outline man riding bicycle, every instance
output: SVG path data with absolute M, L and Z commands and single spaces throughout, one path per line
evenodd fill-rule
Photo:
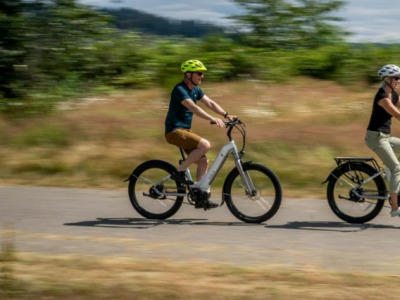
M 210 148 L 210 142 L 194 133 L 191 128 L 193 114 L 212 122 L 223 128 L 225 127 L 223 120 L 219 118 L 214 118 L 197 105 L 197 101 L 203 104 L 208 108 L 232 122 L 236 117 L 230 115 L 215 102 L 205 95 L 202 90 L 198 87 L 204 77 L 204 73 L 207 69 L 200 60 L 188 60 L 181 64 L 181 70 L 184 74 L 184 79 L 173 88 L 168 111 L 165 122 L 165 140 L 169 143 L 183 149 L 188 155 L 186 159 L 171 175 L 171 179 L 186 185 L 194 184 L 186 178 L 185 171 L 191 164 L 195 163 L 198 165 L 196 175 L 198 181 L 200 181 L 207 171 L 208 165 L 208 160 L 206 154 Z M 214 208 L 219 206 L 208 200 L 206 204 L 209 208 Z

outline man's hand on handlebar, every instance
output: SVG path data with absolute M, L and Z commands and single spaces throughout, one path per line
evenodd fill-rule
M 242 122 L 235 116 L 230 117 L 232 118 L 228 118 L 228 121 L 224 121 L 220 119 L 216 118 L 214 118 L 211 122 L 210 120 L 210 124 L 215 125 L 216 125 L 217 123 L 218 127 L 227 127 L 231 125 L 234 125 L 239 123 L 241 124 Z M 222 122 L 222 126 L 221 124 L 220 122 Z
M 237 116 L 234 116 L 228 115 L 227 118 L 230 122 L 232 122 L 236 120 L 237 118 Z
M 214 118 L 211 122 L 211 124 L 215 124 L 219 126 L 217 127 L 225 127 L 225 125 L 224 121 L 218 118 Z

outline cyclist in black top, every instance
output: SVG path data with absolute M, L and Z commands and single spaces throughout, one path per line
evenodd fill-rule
M 385 165 L 390 171 L 389 190 L 392 208 L 391 217 L 400 216 L 400 211 L 397 200 L 400 189 L 400 164 L 395 154 L 396 152 L 400 152 L 400 139 L 395 137 L 391 136 L 391 118 L 393 117 L 400 120 L 400 109 L 399 96 L 396 91 L 399 83 L 400 69 L 397 65 L 385 65 L 378 71 L 378 75 L 382 78 L 383 82 L 376 95 L 373 102 L 373 106 L 369 124 L 365 138 L 366 145 L 375 152 Z

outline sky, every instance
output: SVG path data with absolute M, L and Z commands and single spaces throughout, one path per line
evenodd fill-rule
M 345 5 L 335 15 L 345 20 L 339 24 L 352 34 L 348 39 L 349 42 L 380 42 L 387 43 L 400 42 L 400 34 L 398 20 L 400 16 L 400 0 L 345 0 Z M 228 17 L 243 12 L 240 6 L 231 0 L 78 0 L 78 2 L 92 6 L 118 8 L 127 7 L 160 16 L 176 19 L 182 19 L 199 20 L 218 25 L 229 25 L 231 21 L 226 18 Z

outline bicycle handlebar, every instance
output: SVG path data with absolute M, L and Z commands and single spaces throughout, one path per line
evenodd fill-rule
M 238 124 L 242 124 L 242 122 L 237 118 L 236 118 L 232 121 L 223 121 L 226 127 L 230 126 L 234 126 Z M 217 123 L 213 121 L 210 121 L 211 126 L 212 125 L 214 125 Z
M 224 121 L 225 127 L 228 128 L 227 134 L 229 141 L 232 141 L 232 135 L 231 135 L 233 128 L 237 128 L 241 134 L 243 138 L 243 144 L 242 149 L 240 152 L 241 156 L 246 152 L 244 152 L 246 141 L 246 128 L 244 123 L 237 118 L 236 118 L 232 121 Z M 216 124 L 216 122 L 210 121 L 210 124 Z

